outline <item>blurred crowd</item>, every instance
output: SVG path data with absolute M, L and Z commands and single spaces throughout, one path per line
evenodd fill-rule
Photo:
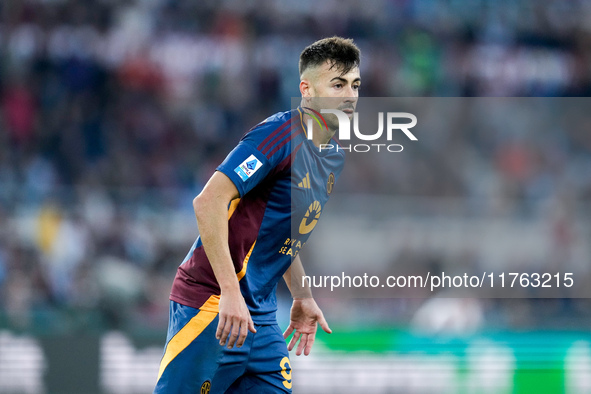
M 25 328 L 33 324 L 55 324 L 48 311 L 89 311 L 101 325 L 123 327 L 131 320 L 160 328 L 166 319 L 167 296 L 175 270 L 196 235 L 196 227 L 178 225 L 192 220 L 191 200 L 243 133 L 270 114 L 291 108 L 291 98 L 299 95 L 298 55 L 305 46 L 324 36 L 339 35 L 353 38 L 362 50 L 362 97 L 490 96 L 588 96 L 591 91 L 591 3 L 586 1 L 536 0 L 408 0 L 342 1 L 234 0 L 78 1 L 70 0 L 1 2 L 0 8 L 0 323 Z M 494 193 L 493 210 L 513 204 L 526 210 L 541 202 L 558 198 L 568 208 L 591 197 L 591 117 L 543 136 L 536 144 L 529 144 L 538 130 L 494 132 L 494 112 L 487 129 L 443 133 L 436 141 L 448 151 L 431 146 L 429 163 L 400 159 L 397 167 L 376 175 L 353 166 L 341 187 L 342 192 L 375 191 L 388 194 L 479 200 Z

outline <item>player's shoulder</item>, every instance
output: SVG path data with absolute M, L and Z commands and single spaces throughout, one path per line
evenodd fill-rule
M 242 140 L 261 141 L 274 133 L 276 134 L 279 132 L 284 131 L 290 128 L 294 114 L 293 110 L 275 113 L 253 127 L 243 135 Z
M 268 159 L 282 160 L 289 156 L 293 149 L 302 142 L 303 129 L 301 125 L 301 119 L 297 110 L 293 110 L 276 113 L 254 127 L 242 137 L 241 142 L 249 144 L 262 154 Z

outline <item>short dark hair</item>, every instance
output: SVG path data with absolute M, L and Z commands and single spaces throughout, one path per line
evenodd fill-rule
M 327 61 L 331 62 L 331 68 L 335 67 L 342 75 L 347 73 L 352 69 L 359 66 L 360 60 L 360 49 L 354 44 L 352 39 L 347 39 L 335 36 L 329 38 L 325 38 L 317 41 L 305 48 L 300 55 L 299 66 L 300 77 L 307 68 L 318 66 Z

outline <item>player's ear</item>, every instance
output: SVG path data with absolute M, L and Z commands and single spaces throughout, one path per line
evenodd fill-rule
M 310 97 L 312 97 L 312 89 L 313 89 L 309 80 L 307 79 L 302 79 L 299 86 L 300 87 L 300 91 L 303 98 Z

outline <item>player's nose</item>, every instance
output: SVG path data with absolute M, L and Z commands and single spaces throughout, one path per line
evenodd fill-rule
M 354 98 L 357 96 L 357 92 L 356 91 L 353 87 L 354 86 L 349 85 L 347 88 L 345 93 L 346 97 L 350 98 Z
M 352 96 L 348 96 L 343 98 L 342 105 L 344 107 L 352 107 L 354 108 L 357 102 L 358 98 L 359 97 Z

